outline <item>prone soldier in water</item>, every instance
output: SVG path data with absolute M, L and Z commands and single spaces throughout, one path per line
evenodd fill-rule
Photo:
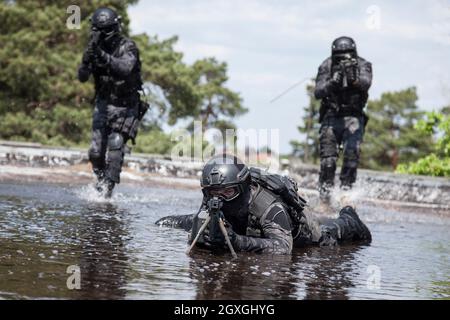
M 88 155 L 97 179 L 96 189 L 107 197 L 111 197 L 114 186 L 120 182 L 120 176 L 124 155 L 128 148 L 126 144 L 128 140 L 135 141 L 139 124 L 148 108 L 147 104 L 140 99 L 139 90 L 142 90 L 141 67 L 138 48 L 133 41 L 121 35 L 120 17 L 114 10 L 107 8 L 99 8 L 93 14 L 91 20 L 91 36 L 87 48 L 84 53 L 78 72 L 78 79 L 82 82 L 86 82 L 92 74 L 95 85 L 95 105 L 92 129 L 92 140 Z
M 354 208 L 347 206 L 340 211 L 338 219 L 316 219 L 307 208 L 306 201 L 298 195 L 296 182 L 288 177 L 266 173 L 256 168 L 249 168 L 236 157 L 224 154 L 216 156 L 207 162 L 203 169 L 201 181 L 203 196 L 202 204 L 198 213 L 191 215 L 172 216 L 163 218 L 157 221 L 157 225 L 182 228 L 191 232 L 189 242 L 197 246 L 212 249 L 228 249 L 227 238 L 229 238 L 234 251 L 288 254 L 292 252 L 293 247 L 303 247 L 309 245 L 329 246 L 348 242 L 371 243 L 371 232 L 358 216 Z M 220 218 L 224 220 L 226 236 L 220 226 Z M 208 223 L 206 230 L 200 230 L 206 219 Z
M 368 99 L 368 93 L 372 80 L 372 68 L 371 63 L 358 56 L 354 40 L 348 37 L 340 37 L 333 41 L 332 48 L 332 55 L 323 62 L 319 68 L 316 80 L 315 97 L 321 100 L 320 117 L 319 121 L 321 124 L 319 141 L 320 147 L 320 170 L 319 181 L 321 196 L 327 199 L 330 189 L 334 186 L 334 182 L 339 146 L 343 143 L 343 163 L 340 175 L 341 186 L 344 190 L 351 188 L 356 179 L 360 155 L 360 148 L 368 118 L 363 111 Z

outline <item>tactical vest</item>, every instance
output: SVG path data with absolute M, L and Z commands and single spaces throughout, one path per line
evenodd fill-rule
M 111 73 L 108 67 L 99 67 L 94 70 L 95 87 L 97 95 L 101 97 L 112 101 L 129 98 L 131 96 L 136 96 L 142 87 L 141 70 L 141 64 L 138 52 L 137 57 L 137 61 L 133 69 L 128 76 L 122 78 Z M 126 46 L 130 40 L 126 38 L 122 37 L 111 55 L 114 57 L 121 57 L 124 53 Z
M 363 110 L 367 102 L 368 98 L 368 92 L 360 89 L 349 86 L 348 88 L 341 88 L 336 92 L 325 98 L 322 101 L 323 106 L 329 111 L 334 114 L 340 116 L 358 116 L 363 115 Z M 330 79 L 336 70 L 337 72 L 338 65 L 333 65 L 330 58 Z M 361 63 L 360 59 L 358 59 L 358 63 Z
M 304 215 L 295 211 L 295 209 L 287 205 L 282 197 L 272 192 L 259 184 L 256 184 L 256 190 L 249 204 L 249 223 L 247 229 L 247 236 L 262 237 L 262 231 L 261 220 L 270 210 L 276 204 L 280 204 L 288 214 L 290 219 L 292 236 L 295 240 L 300 237 L 310 238 L 311 232 L 306 222 L 306 219 Z
M 262 237 L 262 231 L 261 220 L 263 216 L 265 216 L 275 203 L 280 203 L 280 199 L 272 193 L 259 185 L 256 186 L 256 191 L 252 197 L 251 201 L 249 205 L 249 217 L 247 231 L 248 236 L 258 237 Z M 292 221 L 291 224 L 292 227 Z
M 297 182 L 288 176 L 284 176 L 269 173 L 257 168 L 251 167 L 250 170 L 251 182 L 260 186 L 268 190 L 280 198 L 281 202 L 283 202 L 289 210 L 291 218 L 295 223 L 299 222 L 304 209 L 307 204 L 306 200 L 299 196 Z

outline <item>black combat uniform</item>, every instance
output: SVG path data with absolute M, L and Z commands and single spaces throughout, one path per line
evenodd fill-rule
M 222 209 L 225 219 L 228 223 L 228 233 L 235 251 L 284 254 L 290 254 L 294 247 L 303 247 L 309 245 L 329 246 L 349 242 L 371 242 L 371 236 L 370 231 L 360 219 L 354 209 L 348 206 L 341 210 L 337 219 L 327 219 L 322 221 L 316 220 L 307 209 L 303 210 L 300 220 L 293 218 L 291 207 L 278 195 L 254 181 L 249 184 L 248 193 L 244 192 L 247 178 L 243 177 L 244 186 L 240 195 L 224 205 Z M 172 216 L 163 218 L 157 221 L 157 225 L 181 228 L 188 230 L 194 229 L 198 230 L 198 220 L 204 219 L 208 214 L 207 199 L 208 193 L 204 193 L 205 197 L 198 213 L 193 215 Z M 234 170 L 227 168 L 222 164 L 216 162 L 216 171 L 226 175 L 248 169 L 244 166 L 239 170 Z M 214 247 L 215 243 L 207 232 L 206 246 Z M 222 181 L 233 181 L 227 185 L 236 185 L 237 180 L 226 177 Z M 210 173 L 213 171 L 207 167 L 214 158 L 208 162 L 203 173 Z M 191 234 L 190 241 L 194 238 L 196 234 Z
M 139 57 L 139 50 L 133 41 L 120 35 L 119 18 L 115 12 L 107 8 L 100 8 L 93 14 L 92 21 L 94 31 L 100 34 L 98 41 L 93 49 L 91 44 L 84 54 L 78 73 L 78 77 L 81 82 L 87 81 L 92 73 L 95 83 L 95 108 L 93 118 L 91 146 L 89 150 L 89 159 L 92 164 L 94 172 L 98 179 L 97 188 L 107 187 L 106 193 L 110 195 L 115 184 L 120 182 L 120 176 L 127 140 L 135 138 L 139 121 L 141 105 L 139 91 L 142 86 L 140 70 L 141 65 Z
M 360 154 L 360 146 L 364 133 L 364 129 L 368 119 L 363 111 L 368 99 L 368 93 L 372 80 L 372 68 L 371 63 L 357 56 L 355 43 L 350 37 L 340 37 L 333 42 L 332 55 L 323 62 L 319 68 L 316 80 L 315 97 L 322 100 L 320 114 L 320 156 L 321 162 L 319 183 L 322 191 L 326 192 L 333 186 L 339 147 L 343 143 L 343 163 L 340 176 L 341 186 L 349 189 L 356 180 L 357 170 Z

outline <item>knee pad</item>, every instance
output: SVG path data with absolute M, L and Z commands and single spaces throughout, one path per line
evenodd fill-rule
M 102 158 L 102 154 L 100 150 L 98 148 L 92 147 L 91 147 L 88 152 L 88 158 L 91 163 L 94 170 L 94 171 L 97 169 L 102 169 L 104 166 L 104 159 Z
M 333 157 L 337 157 L 338 153 L 337 146 L 337 140 L 332 127 L 325 127 L 321 129 L 321 131 L 319 139 L 320 145 L 319 147 L 320 151 L 320 157 L 322 158 Z
M 113 150 L 122 150 L 122 149 L 124 145 L 124 140 L 123 136 L 120 133 L 116 132 L 112 132 L 108 137 L 108 150 L 112 151 Z
M 101 151 L 96 148 L 91 147 L 88 151 L 88 156 L 90 161 L 100 159 L 101 157 Z
M 321 159 L 320 162 L 321 167 L 325 168 L 329 168 L 336 167 L 336 165 L 337 157 L 326 157 Z

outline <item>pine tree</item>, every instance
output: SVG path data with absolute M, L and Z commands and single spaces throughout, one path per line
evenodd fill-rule
M 226 63 L 220 63 L 214 58 L 207 58 L 195 62 L 193 66 L 194 80 L 198 89 L 200 101 L 192 115 L 193 119 L 201 120 L 203 129 L 214 127 L 222 131 L 226 129 L 234 129 L 235 127 L 232 122 L 233 118 L 246 113 L 248 110 L 242 106 L 242 99 L 239 94 L 232 91 L 225 86 L 228 80 Z
M 90 138 L 90 134 L 94 88 L 92 82 L 80 83 L 76 76 L 81 57 L 88 41 L 90 26 L 89 18 L 94 10 L 99 7 L 111 7 L 121 15 L 124 34 L 128 35 L 129 27 L 128 6 L 137 2 L 136 0 L 86 1 L 19 0 L 0 2 L 0 87 L 0 138 L 5 139 L 31 141 L 55 145 L 88 145 Z M 244 113 L 239 95 L 224 87 L 226 79 L 226 65 L 210 60 L 201 61 L 191 67 L 182 61 L 183 54 L 174 50 L 178 37 L 161 40 L 156 36 L 142 34 L 130 36 L 139 46 L 142 65 L 142 75 L 145 82 L 158 89 L 148 97 L 152 104 L 151 117 L 143 126 L 141 133 L 156 130 L 159 137 L 161 124 L 166 121 L 171 125 L 184 118 L 199 118 L 199 112 L 205 104 L 205 88 L 211 88 L 198 82 L 199 66 L 209 64 L 223 80 L 218 83 L 213 83 L 216 96 L 221 106 L 216 112 L 215 124 L 219 125 L 223 115 L 229 120 L 226 125 L 230 125 L 231 117 Z M 81 9 L 81 29 L 69 29 L 66 25 L 69 15 L 66 8 L 71 5 L 78 5 Z
M 424 112 L 420 111 L 417 105 L 418 98 L 415 86 L 401 91 L 383 93 L 380 99 L 369 101 L 367 108 L 367 113 L 370 119 L 367 126 L 362 147 L 362 166 L 367 168 L 378 169 L 388 169 L 395 170 L 398 164 L 416 160 L 431 152 L 432 146 L 432 141 L 430 137 L 426 136 L 419 130 L 415 129 L 415 124 L 424 117 Z

